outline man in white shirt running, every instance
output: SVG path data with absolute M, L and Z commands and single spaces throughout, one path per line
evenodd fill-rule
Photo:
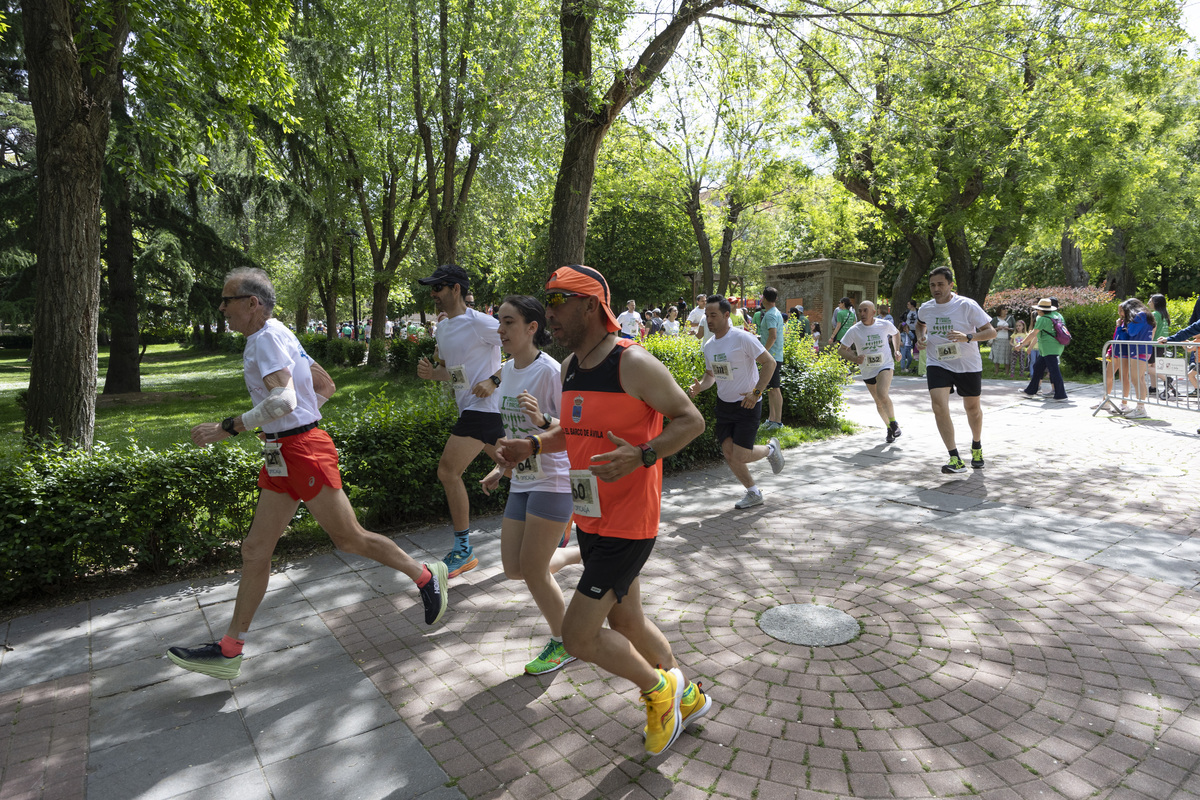
M 627 301 L 627 310 L 621 313 L 617 318 L 618 325 L 620 326 L 620 334 L 623 338 L 634 339 L 638 339 L 642 323 L 641 315 L 636 311 L 636 301 L 631 299 Z
M 707 296 L 699 293 L 696 297 L 696 307 L 689 312 L 688 319 L 691 334 L 702 341 L 707 341 L 712 335 L 708 329 L 705 312 L 706 310 Z
M 448 316 L 436 326 L 437 366 L 424 357 L 417 364 L 417 376 L 426 380 L 448 381 L 453 389 L 460 415 L 443 450 L 437 473 L 446 495 L 454 531 L 454 547 L 443 560 L 451 578 L 478 566 L 469 538 L 470 515 L 469 497 L 461 475 L 482 450 L 494 460 L 496 442 L 505 435 L 496 391 L 501 382 L 499 324 L 494 318 L 468 307 L 469 275 L 458 265 L 443 265 L 431 276 L 418 281 L 430 287 L 436 309 Z
M 890 398 L 889 390 L 894 371 L 895 361 L 900 359 L 899 334 L 892 321 L 876 316 L 874 304 L 870 301 L 862 301 L 859 305 L 860 320 L 851 327 L 839 344 L 839 356 L 860 365 L 860 375 L 867 386 L 887 429 L 886 442 L 893 443 L 901 434 Z
M 983 412 L 980 404 L 982 369 L 979 342 L 994 339 L 996 334 L 989 315 L 973 300 L 957 295 L 953 290 L 953 274 L 948 267 L 938 267 L 931 272 L 929 282 L 932 299 L 922 304 L 918 312 L 917 338 L 920 348 L 927 348 L 927 384 L 939 433 L 949 453 L 949 462 L 941 468 L 945 474 L 966 472 L 966 467 L 957 450 L 954 426 L 949 407 L 949 396 L 952 388 L 961 396 L 972 434 L 971 467 L 978 470 L 984 467 L 981 439 Z
M 773 472 L 777 474 L 783 469 L 784 460 L 777 438 L 771 438 L 768 445 L 756 445 L 755 440 L 761 417 L 762 395 L 774 374 L 776 362 L 755 335 L 733 326 L 730 321 L 731 305 L 721 294 L 707 297 L 706 311 L 707 323 L 714 336 L 702 345 L 706 366 L 705 374 L 689 388 L 689 396 L 693 398 L 716 383 L 718 387 L 715 434 L 730 469 L 746 490 L 745 496 L 734 505 L 737 510 L 763 504 L 762 493 L 749 473 L 748 464 L 764 458 L 768 459 Z

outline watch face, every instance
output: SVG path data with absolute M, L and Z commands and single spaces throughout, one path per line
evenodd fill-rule
M 643 464 L 648 467 L 653 465 L 657 459 L 657 454 L 652 448 L 644 447 L 643 449 L 642 458 Z

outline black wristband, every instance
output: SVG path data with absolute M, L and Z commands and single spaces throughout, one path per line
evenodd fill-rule
M 233 437 L 239 434 L 239 432 L 235 427 L 235 421 L 233 417 L 226 417 L 220 424 L 222 429 Z

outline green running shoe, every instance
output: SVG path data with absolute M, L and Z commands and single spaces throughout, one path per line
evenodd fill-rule
M 960 457 L 955 456 L 950 458 L 949 462 L 945 465 L 942 466 L 941 471 L 946 474 L 961 473 L 966 472 L 966 466 Z
M 971 465 L 972 469 L 980 469 L 984 467 L 984 461 L 982 448 L 972 448 L 971 453 L 972 454 Z
M 225 657 L 218 642 L 214 642 L 192 648 L 172 647 L 168 649 L 168 657 L 175 664 L 187 670 L 219 679 L 231 680 L 239 676 L 242 659 L 242 654 L 232 657 Z
M 538 675 L 553 672 L 575 660 L 575 657 L 568 654 L 562 642 L 551 639 L 538 657 L 525 666 L 525 674 Z

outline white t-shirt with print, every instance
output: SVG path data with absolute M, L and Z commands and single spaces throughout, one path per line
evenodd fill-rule
M 321 419 L 317 395 L 313 387 L 311 371 L 311 359 L 303 349 L 294 333 L 276 319 L 269 318 L 263 327 L 246 338 L 243 356 L 245 383 L 255 406 L 264 401 L 269 393 L 263 381 L 264 377 L 286 368 L 291 374 L 297 399 L 297 406 L 290 414 L 268 423 L 264 430 L 270 433 L 277 433 L 310 424 Z
M 887 369 L 895 369 L 890 338 L 898 333 L 893 323 L 885 319 L 876 317 L 872 325 L 868 326 L 861 321 L 855 323 L 841 340 L 841 344 L 847 347 L 854 346 L 858 354 L 865 357 L 860 369 L 860 376 L 865 379 L 873 378 L 880 372 Z
M 695 324 L 700 333 L 702 342 L 706 342 L 712 338 L 712 334 L 708 329 L 706 317 L 706 308 L 703 306 L 698 306 L 689 313 L 688 320 L 690 324 Z
M 663 332 L 669 336 L 678 336 L 679 334 L 680 326 L 678 320 L 664 319 L 663 324 Z
M 926 326 L 927 352 L 927 365 L 940 367 L 949 371 L 959 373 L 982 372 L 982 361 L 978 342 L 951 342 L 947 337 L 950 332 L 973 333 L 979 328 L 990 324 L 992 318 L 973 300 L 953 293 L 946 303 L 940 304 L 931 299 L 920 306 L 917 319 Z
M 703 343 L 702 348 L 707 370 L 712 372 L 716 381 L 718 398 L 726 402 L 741 402 L 746 393 L 753 391 L 759 379 L 759 371 L 756 359 L 766 351 L 757 336 L 738 328 L 731 327 L 722 337 L 712 337 Z
M 562 391 L 561 364 L 542 352 L 532 363 L 523 369 L 518 369 L 511 358 L 504 363 L 501 374 L 502 382 L 495 395 L 499 397 L 500 412 L 508 439 L 519 439 L 545 432 L 533 424 L 519 406 L 518 397 L 525 390 L 537 398 L 539 410 L 552 417 L 559 418 Z M 510 486 L 510 491 L 517 492 L 542 491 L 567 493 L 571 491 L 568 454 L 563 451 L 555 453 L 543 453 L 539 455 L 541 472 L 545 477 L 532 480 L 521 479 L 515 471 Z
M 641 316 L 635 311 L 632 312 L 627 310 L 617 316 L 617 322 L 623 332 L 628 335 L 636 338 L 640 334 Z
M 500 366 L 500 340 L 497 319 L 468 307 L 463 314 L 445 319 L 437 325 L 435 334 L 439 357 L 444 361 L 451 376 L 451 385 L 455 393 L 456 403 L 460 412 L 470 410 L 495 413 L 499 410 L 498 391 L 487 398 L 479 398 L 471 392 L 475 385 L 495 374 Z

